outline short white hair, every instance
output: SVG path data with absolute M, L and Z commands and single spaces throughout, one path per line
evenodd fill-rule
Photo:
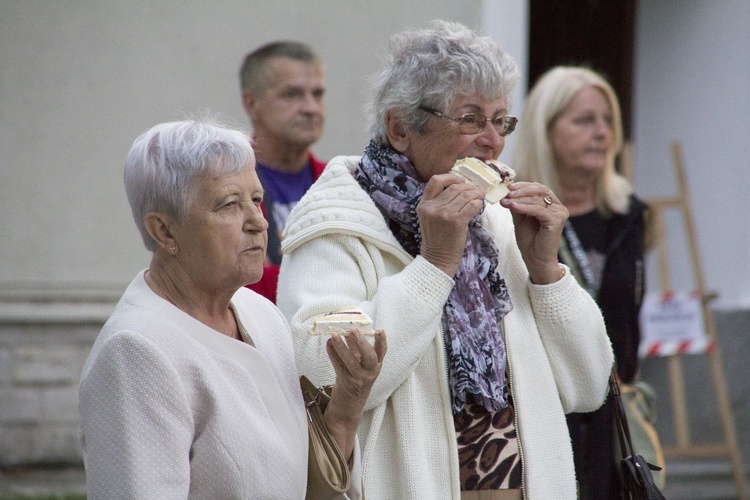
M 172 217 L 179 223 L 185 222 L 189 205 L 195 193 L 195 179 L 203 175 L 219 177 L 237 174 L 256 161 L 248 133 L 227 127 L 210 118 L 205 119 L 170 122 L 156 125 L 144 132 L 135 140 L 127 157 L 124 169 L 124 185 L 136 225 L 148 250 L 155 251 L 156 244 L 145 228 L 144 217 L 151 212 L 160 212 Z

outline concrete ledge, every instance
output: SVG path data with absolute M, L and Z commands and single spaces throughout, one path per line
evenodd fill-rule
M 84 500 L 87 494 L 85 472 L 82 466 L 56 466 L 25 468 L 14 468 L 0 471 L 0 498 L 63 498 L 69 500 Z
M 102 323 L 107 320 L 127 285 L 116 285 L 112 284 L 98 287 L 87 286 L 80 284 L 63 285 L 59 284 L 5 284 L 0 285 L 0 324 L 68 323 Z
M 72 302 L 68 303 L 38 302 L 0 302 L 0 324 L 23 324 L 56 323 L 70 324 L 97 323 L 102 324 L 108 319 L 115 307 L 116 302 L 100 303 L 84 303 Z
M 671 500 L 733 500 L 738 498 L 737 491 L 737 486 L 734 481 L 730 464 L 723 460 L 667 460 L 666 467 L 667 474 L 666 487 L 663 491 L 665 497 Z M 746 491 L 750 491 L 750 469 L 745 469 Z

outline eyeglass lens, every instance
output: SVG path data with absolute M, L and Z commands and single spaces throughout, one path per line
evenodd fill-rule
M 500 116 L 490 119 L 482 115 L 470 113 L 464 115 L 457 120 L 459 125 L 459 131 L 466 134 L 471 134 L 480 132 L 484 127 L 487 121 L 492 123 L 499 135 L 503 136 L 507 136 L 514 130 L 517 120 L 515 117 L 507 116 Z

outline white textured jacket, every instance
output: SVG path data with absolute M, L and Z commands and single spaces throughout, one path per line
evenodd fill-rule
M 300 500 L 305 498 L 308 466 L 307 422 L 288 325 L 278 309 L 268 300 L 245 288 L 240 288 L 231 300 L 244 342 L 239 342 L 210 328 L 155 294 L 146 284 L 143 271 L 130 284 L 94 344 L 83 371 L 80 384 L 81 441 L 86 470 L 89 499 L 259 499 Z M 361 470 L 355 450 L 350 497 L 361 498 Z
M 388 335 L 388 349 L 381 374 L 373 387 L 359 434 L 362 443 L 365 492 L 368 499 L 460 499 L 457 441 L 451 409 L 441 320 L 443 306 L 453 286 L 453 280 L 420 256 L 412 258 L 395 239 L 378 209 L 352 176 L 360 157 L 336 157 L 328 165 L 324 173 L 291 213 L 285 228 L 277 304 L 292 325 L 298 369 L 318 383 L 332 383 L 335 377 L 325 350 L 325 338 L 309 335 L 310 317 L 348 305 L 360 305 Z M 569 273 L 556 283 L 542 286 L 532 285 L 516 244 L 511 213 L 497 204 L 484 209 L 482 224 L 493 234 L 501 257 L 497 272 L 506 281 L 514 308 L 503 320 L 512 393 L 516 408 L 526 499 L 576 499 L 576 488 L 572 452 L 564 413 L 593 411 L 604 402 L 613 354 L 598 307 Z

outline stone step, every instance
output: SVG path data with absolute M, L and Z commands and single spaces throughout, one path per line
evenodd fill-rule
M 664 496 L 670 500 L 735 500 L 739 498 L 737 492 L 730 463 L 723 460 L 707 460 L 667 460 L 666 467 L 667 474 L 666 479 L 666 486 L 663 490 Z M 746 494 L 750 492 L 750 471 L 746 471 L 745 476 L 746 484 L 745 488 Z
M 49 466 L 47 467 L 19 467 L 0 471 L 0 499 L 8 498 L 12 499 L 19 498 L 27 499 L 42 498 L 63 498 L 67 500 L 84 500 L 86 496 L 86 489 L 85 472 L 82 466 Z

